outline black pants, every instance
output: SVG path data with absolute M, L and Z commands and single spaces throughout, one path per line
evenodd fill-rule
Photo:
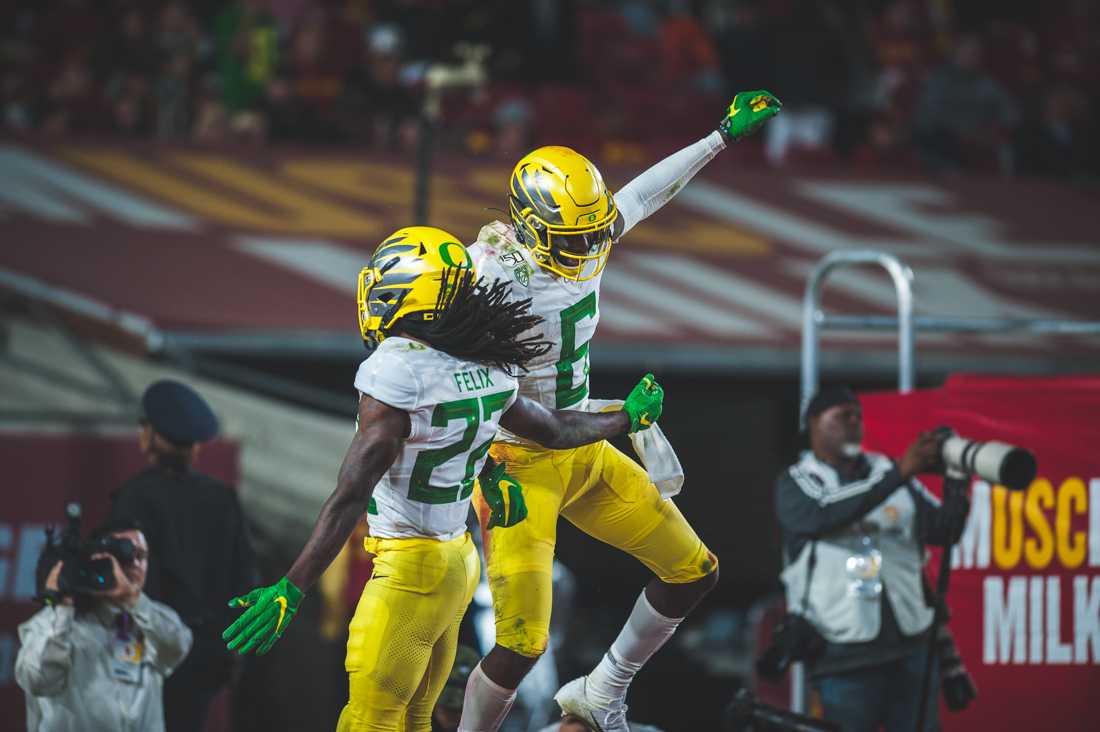
M 220 633 L 213 636 L 201 626 L 193 628 L 194 644 L 186 659 L 166 681 L 164 691 L 164 706 L 167 732 L 202 732 L 212 699 L 230 678 L 233 660 L 220 637 Z

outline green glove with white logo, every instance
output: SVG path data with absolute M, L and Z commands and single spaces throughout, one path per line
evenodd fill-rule
M 736 141 L 754 132 L 769 119 L 779 113 L 782 104 L 772 93 L 762 90 L 738 93 L 728 108 L 725 116 L 718 125 L 719 131 L 728 142 Z
M 500 527 L 505 528 L 516 525 L 527 517 L 527 509 L 521 486 L 515 479 L 505 473 L 505 463 L 496 463 L 490 458 L 487 462 L 480 481 L 482 495 L 490 510 L 490 516 L 486 528 Z
M 266 654 L 283 633 L 297 612 L 304 593 L 284 576 L 275 585 L 253 589 L 245 595 L 232 598 L 227 605 L 232 608 L 245 608 L 245 612 L 221 634 L 229 650 L 243 655 L 255 649 L 258 655 Z
M 634 388 L 625 401 L 623 408 L 630 418 L 631 422 L 630 433 L 647 429 L 660 418 L 663 410 L 663 402 L 664 394 L 663 389 L 657 382 L 652 373 L 646 375 Z

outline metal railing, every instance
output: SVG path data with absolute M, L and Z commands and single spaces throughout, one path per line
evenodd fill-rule
M 872 250 L 843 250 L 831 253 L 821 260 L 809 276 L 803 301 L 800 419 L 808 401 L 818 389 L 820 368 L 820 335 L 822 330 L 843 331 L 881 331 L 896 330 L 898 334 L 898 391 L 905 394 L 913 389 L 916 375 L 915 332 L 970 333 L 990 334 L 1015 332 L 1037 335 L 1100 335 L 1100 322 L 1051 319 L 949 317 L 939 316 L 918 316 L 913 314 L 912 270 L 895 256 Z M 893 317 L 878 315 L 828 315 L 820 308 L 823 290 L 828 276 L 839 269 L 870 264 L 878 265 L 887 271 L 893 282 L 897 299 L 897 315 Z
M 876 263 L 888 272 L 893 282 L 897 298 L 897 318 L 892 320 L 898 331 L 898 389 L 903 393 L 912 391 L 915 371 L 915 344 L 913 323 L 912 270 L 892 255 L 870 250 L 844 250 L 830 253 L 815 268 L 809 277 L 803 302 L 800 417 L 808 401 L 818 389 L 819 369 L 820 331 L 825 328 L 833 328 L 838 316 L 827 318 L 821 308 L 822 291 L 827 277 L 839 268 Z M 848 316 L 848 329 L 859 329 L 865 327 L 859 317 Z

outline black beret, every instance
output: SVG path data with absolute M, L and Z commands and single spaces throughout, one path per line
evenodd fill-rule
M 216 417 L 210 407 L 198 393 L 185 384 L 171 380 L 160 380 L 149 386 L 144 393 L 142 399 L 143 419 L 151 425 L 153 430 L 174 444 L 182 445 L 208 441 L 217 434 L 219 425 Z
M 808 404 L 806 410 L 806 418 L 814 417 L 834 406 L 852 403 L 859 403 L 858 397 L 850 388 L 841 386 L 834 386 L 821 389 L 815 394 Z

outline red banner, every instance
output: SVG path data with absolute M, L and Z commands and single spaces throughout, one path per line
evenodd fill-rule
M 867 448 L 898 457 L 919 431 L 947 424 L 967 438 L 1002 441 L 1030 449 L 1038 460 L 1039 474 L 1026 491 L 1015 492 L 976 478 L 972 484 L 972 506 L 966 532 L 953 553 L 951 584 L 947 600 L 953 614 L 950 623 L 965 663 L 978 686 L 979 696 L 963 713 L 942 712 L 947 730 L 1059 730 L 1064 732 L 1100 729 L 1100 708 L 1092 698 L 1100 684 L 1100 421 L 1100 377 L 1038 378 L 988 378 L 968 375 L 952 377 L 943 388 L 908 394 L 863 394 Z M 938 493 L 940 481 L 929 477 L 925 482 Z M 938 569 L 938 551 L 929 566 Z
M 85 535 L 107 516 L 110 493 L 145 465 L 134 435 L 106 436 L 55 434 L 0 434 L 0 464 L 5 465 L 5 483 L 2 512 L 0 516 L 0 720 L 5 720 L 0 729 L 25 729 L 23 693 L 14 682 L 14 661 L 18 648 L 17 627 L 40 607 L 33 602 L 36 563 L 45 539 L 44 528 L 49 524 L 63 529 L 65 522 L 64 506 L 71 501 L 81 502 L 84 510 L 82 525 Z M 216 442 L 203 447 L 198 463 L 198 469 L 234 484 L 238 478 L 238 447 L 235 443 Z

